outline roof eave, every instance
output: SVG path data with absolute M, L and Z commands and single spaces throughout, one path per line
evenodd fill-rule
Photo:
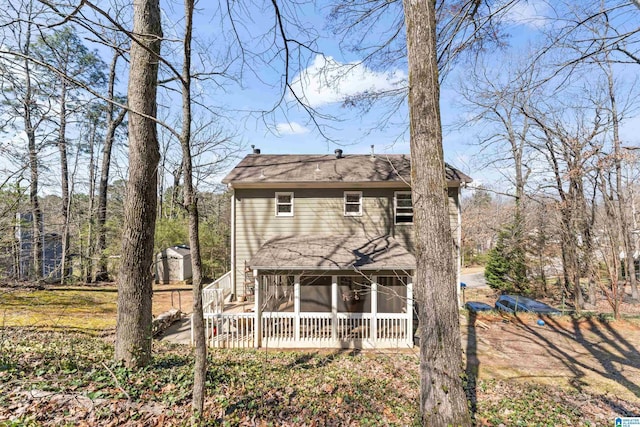
M 348 266 L 342 267 L 338 266 L 332 267 L 324 266 L 281 266 L 283 265 L 275 266 L 253 266 L 252 264 L 251 269 L 255 270 L 284 271 L 292 270 L 311 271 L 382 271 L 386 270 L 401 271 L 406 271 L 415 270 L 417 266 L 372 266 L 368 268 L 365 266 L 360 267 Z
M 295 188 L 387 188 L 410 188 L 410 184 L 404 181 L 374 181 L 356 182 L 334 181 L 279 181 L 259 182 L 237 181 L 226 181 L 222 180 L 223 184 L 236 189 L 272 189 Z M 447 187 L 454 188 L 460 187 L 463 183 L 467 183 L 471 181 L 451 180 L 447 180 Z

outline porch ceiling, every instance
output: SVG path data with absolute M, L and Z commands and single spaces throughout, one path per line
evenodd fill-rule
M 275 270 L 414 270 L 416 265 L 415 257 L 401 244 L 391 236 L 382 236 L 370 237 L 362 235 L 305 235 L 287 236 L 283 235 L 272 238 L 261 247 L 250 261 L 251 269 Z

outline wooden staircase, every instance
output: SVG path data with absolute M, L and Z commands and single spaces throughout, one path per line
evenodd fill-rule
M 244 264 L 244 301 L 254 301 L 255 297 L 255 281 L 253 275 L 253 271 L 248 264 L 248 263 L 245 259 Z

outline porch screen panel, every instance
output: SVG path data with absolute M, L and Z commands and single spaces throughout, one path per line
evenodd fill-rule
M 367 278 L 360 276 L 342 276 L 338 278 L 338 312 L 355 313 L 371 313 L 371 287 L 370 282 Z
M 302 276 L 300 285 L 300 312 L 331 312 L 331 285 L 332 283 L 331 276 Z
M 261 277 L 263 293 L 263 310 L 270 312 L 293 312 L 294 310 L 293 294 L 294 282 L 294 276 L 280 275 L 265 275 Z
M 378 285 L 377 310 L 380 313 L 402 313 L 406 312 L 406 300 L 407 296 L 406 277 L 390 276 L 383 276 L 377 278 Z

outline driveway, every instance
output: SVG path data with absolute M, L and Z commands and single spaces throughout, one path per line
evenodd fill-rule
M 478 272 L 470 272 L 466 274 L 460 274 L 460 281 L 466 284 L 468 289 L 474 289 L 487 288 L 488 286 L 486 283 L 484 276 L 484 271 Z

